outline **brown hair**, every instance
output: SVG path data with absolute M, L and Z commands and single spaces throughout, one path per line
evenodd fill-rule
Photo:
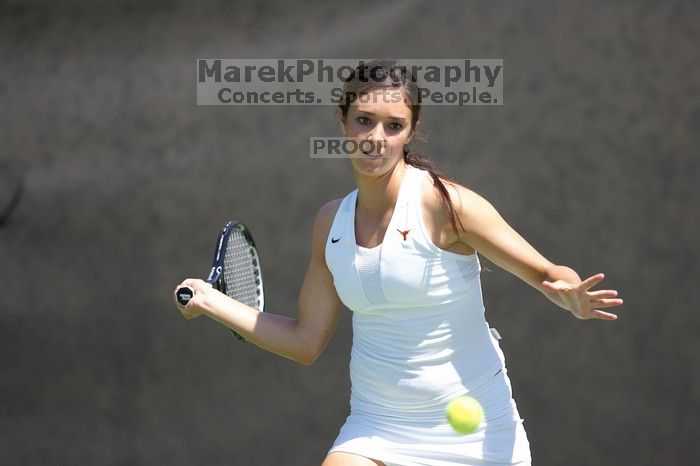
M 394 88 L 400 88 L 408 100 L 408 104 L 412 112 L 411 123 L 411 131 L 416 131 L 421 109 L 421 102 L 417 79 L 408 66 L 400 64 L 397 60 L 387 59 L 377 59 L 365 63 L 361 62 L 346 80 L 343 89 L 343 100 L 338 106 L 344 119 L 346 118 L 351 104 L 361 96 L 377 89 Z M 456 182 L 436 169 L 432 161 L 424 155 L 411 150 L 405 145 L 403 157 L 405 163 L 429 172 L 447 210 L 451 224 L 456 234 L 459 234 L 459 227 L 464 231 L 464 227 L 456 213 L 452 200 L 443 181 Z

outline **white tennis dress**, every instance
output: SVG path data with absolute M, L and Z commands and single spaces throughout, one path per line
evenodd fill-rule
M 496 332 L 486 323 L 480 280 L 481 267 L 476 254 L 461 255 L 438 248 L 431 240 L 423 223 L 420 193 L 426 171 L 408 165 L 383 242 L 373 249 L 356 245 L 354 225 L 357 189 L 343 199 L 335 216 L 327 241 L 325 254 L 339 297 L 353 312 L 353 343 L 350 362 L 351 390 L 351 412 L 330 451 L 350 452 L 381 461 L 388 465 L 419 466 L 531 464 L 529 444 L 512 394 Z M 480 402 L 486 414 L 477 432 L 465 436 L 456 434 L 447 423 L 444 409 L 450 400 L 467 393 Z

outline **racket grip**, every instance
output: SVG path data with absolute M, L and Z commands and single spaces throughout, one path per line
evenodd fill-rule
M 184 286 L 177 289 L 176 294 L 176 298 L 179 304 L 183 306 L 187 305 L 190 299 L 191 300 L 194 295 L 194 290 L 188 286 Z

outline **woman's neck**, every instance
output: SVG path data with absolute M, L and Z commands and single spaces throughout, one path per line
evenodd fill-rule
M 408 167 L 403 161 L 399 161 L 392 170 L 379 177 L 373 177 L 363 176 L 355 172 L 356 183 L 358 187 L 357 206 L 357 210 L 361 209 L 364 214 L 371 218 L 381 221 L 388 213 L 392 211 L 397 199 L 402 181 Z

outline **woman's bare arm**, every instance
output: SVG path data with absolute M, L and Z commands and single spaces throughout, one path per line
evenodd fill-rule
M 261 312 L 232 299 L 216 290 L 202 280 L 188 279 L 178 286 L 187 285 L 194 289 L 195 295 L 181 312 L 187 318 L 192 318 L 202 314 L 206 315 L 239 333 L 248 341 L 266 350 L 305 365 L 311 365 L 323 350 L 332 335 L 337 323 L 342 306 L 335 290 L 332 277 L 325 261 L 325 242 L 339 203 L 337 199 L 324 205 L 319 211 L 314 222 L 311 257 L 299 295 L 297 317 L 293 318 L 267 312 Z
M 498 266 L 512 273 L 541 292 L 557 305 L 572 312 L 577 318 L 613 320 L 618 316 L 600 309 L 622 305 L 623 301 L 617 297 L 617 290 L 588 291 L 604 278 L 604 274 L 597 274 L 582 281 L 577 273 L 569 267 L 553 264 L 542 255 L 511 227 L 487 200 L 469 189 L 459 186 L 452 198 L 457 212 L 465 230 L 460 232 L 459 239 L 478 251 Z

